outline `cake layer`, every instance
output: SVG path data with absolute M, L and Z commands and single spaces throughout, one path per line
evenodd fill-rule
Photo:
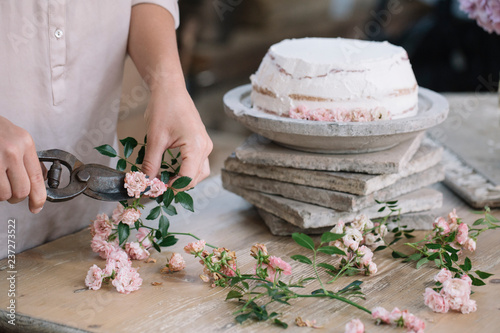
M 417 114 L 418 86 L 405 49 L 386 42 L 375 42 L 336 38 L 305 38 L 286 40 L 272 46 L 262 61 L 257 72 L 251 76 L 252 88 L 251 98 L 254 107 L 259 110 L 285 116 L 302 119 L 334 121 L 369 121 L 381 119 L 394 119 L 412 116 Z

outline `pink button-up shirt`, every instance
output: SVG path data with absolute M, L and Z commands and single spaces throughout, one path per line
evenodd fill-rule
M 135 0 L 1 0 L 0 5 L 0 115 L 28 131 L 34 139 L 37 150 L 58 148 L 72 153 L 85 163 L 108 163 L 109 159 L 99 155 L 92 147 L 107 143 L 116 143 L 116 127 L 119 114 L 121 87 L 132 6 L 142 3 L 153 3 L 168 9 L 173 16 L 177 27 L 179 23 L 177 0 L 153 0 L 149 1 Z M 16 253 L 83 228 L 100 212 L 110 210 L 113 206 L 82 196 L 63 203 L 46 203 L 44 209 L 37 216 L 29 213 L 27 200 L 15 205 L 0 201 L 0 258 L 6 257 L 7 251 L 8 219 L 16 219 Z

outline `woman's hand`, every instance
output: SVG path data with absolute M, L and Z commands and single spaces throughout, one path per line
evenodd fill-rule
M 7 201 L 12 204 L 19 203 L 29 196 L 29 208 L 32 213 L 36 214 L 41 211 L 46 200 L 46 192 L 42 168 L 38 158 L 34 142 L 30 134 L 25 130 L 15 125 L 5 118 L 0 116 L 0 157 L 0 201 Z

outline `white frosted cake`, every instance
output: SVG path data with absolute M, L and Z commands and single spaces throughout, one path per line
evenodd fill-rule
M 251 98 L 254 109 L 291 118 L 311 120 L 344 122 L 353 121 L 368 121 L 403 118 L 416 115 L 418 107 L 418 86 L 406 51 L 402 48 L 386 42 L 375 42 L 337 38 L 305 38 L 285 40 L 270 47 L 256 73 L 250 77 L 252 84 Z

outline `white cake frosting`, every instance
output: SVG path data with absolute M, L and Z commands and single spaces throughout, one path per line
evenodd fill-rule
M 256 73 L 250 77 L 252 84 L 251 96 L 253 107 L 259 110 L 288 117 L 312 120 L 335 121 L 369 121 L 381 119 L 394 119 L 413 116 L 418 112 L 418 86 L 406 51 L 402 48 L 386 42 L 376 42 L 337 38 L 305 38 L 285 40 L 270 47 Z

